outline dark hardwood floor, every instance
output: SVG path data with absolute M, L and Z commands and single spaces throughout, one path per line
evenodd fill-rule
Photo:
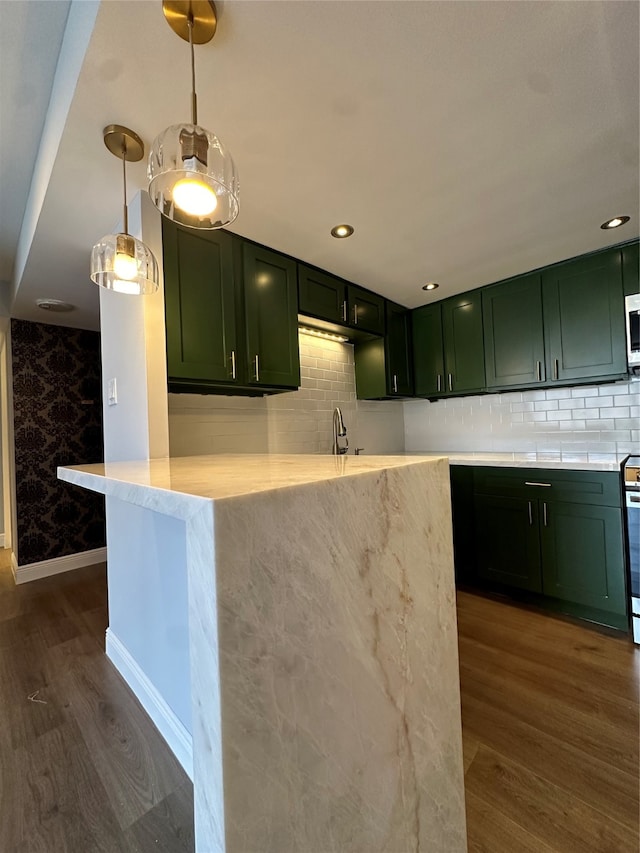
M 459 596 L 460 655 L 469 848 L 474 853 L 636 853 L 638 849 L 638 770 L 640 653 L 627 641 L 463 592 Z M 97 566 L 14 587 L 5 551 L 0 563 L 0 853 L 186 853 L 193 850 L 191 783 L 103 652 L 107 620 L 105 566 Z
M 104 653 L 104 634 L 107 624 L 105 565 L 83 569 L 15 587 L 9 566 L 8 552 L 0 552 L 0 820 L 0 853 L 185 853 L 193 850 L 192 784 Z
M 626 639 L 604 635 L 594 630 L 467 593 L 458 593 L 458 607 L 465 778 L 470 853 L 639 853 L 639 714 L 640 652 Z

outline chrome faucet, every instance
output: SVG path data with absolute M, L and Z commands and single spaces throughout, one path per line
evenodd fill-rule
M 348 445 L 347 432 L 340 407 L 335 407 L 333 414 L 333 446 L 332 451 L 333 455 L 342 455 L 347 453 L 348 449 Z M 344 439 L 344 444 L 342 447 L 339 441 L 340 437 Z

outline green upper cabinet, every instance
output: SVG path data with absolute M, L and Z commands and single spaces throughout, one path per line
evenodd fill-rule
M 163 242 L 168 375 L 169 380 L 190 381 L 205 383 L 233 383 L 237 376 L 235 368 L 237 355 L 232 238 L 230 234 L 220 231 L 197 231 L 176 225 L 162 218 Z
M 484 352 L 481 292 L 477 290 L 444 300 L 442 307 L 442 316 L 444 339 L 444 355 L 447 392 L 466 393 L 483 390 L 485 383 Z
M 386 334 L 384 338 L 375 337 L 355 344 L 354 353 L 356 387 L 358 399 L 382 399 L 398 397 L 409 397 L 413 395 L 413 384 L 410 343 L 410 311 L 402 306 L 387 301 L 386 306 Z
M 433 397 L 441 395 L 444 391 L 444 353 L 442 319 L 442 303 L 436 303 L 415 309 L 411 315 L 411 329 L 414 375 L 415 396 L 426 397 Z
M 483 313 L 486 381 L 487 389 L 498 390 L 502 388 L 523 386 L 532 387 L 546 380 L 545 363 L 541 280 L 540 274 L 532 274 L 487 287 L 482 290 L 482 309 Z
M 622 254 L 620 248 L 592 255 L 552 267 L 542 272 L 544 322 L 546 338 L 546 366 L 547 380 L 554 383 L 622 377 L 627 374 L 622 277 Z
M 385 302 L 384 298 L 362 288 L 349 284 L 347 288 L 348 318 L 349 324 L 363 331 L 381 335 L 385 334 Z
M 246 343 L 247 381 L 251 385 L 298 388 L 300 384 L 300 367 L 297 322 L 298 306 L 296 261 L 255 244 L 244 242 L 242 248 Z
M 348 322 L 347 309 L 347 286 L 345 282 L 335 277 L 302 264 L 298 264 L 299 312 L 302 314 L 337 324 L 344 324 Z
M 625 296 L 632 295 L 640 293 L 640 243 L 636 242 L 622 247 L 623 290 Z
M 332 275 L 302 264 L 298 264 L 299 310 L 301 314 L 337 325 L 356 329 L 362 332 L 381 336 L 385 334 L 385 299 L 377 294 L 352 284 Z
M 410 312 L 402 306 L 387 301 L 386 306 L 386 331 L 385 342 L 387 386 L 389 394 L 393 396 L 413 396 L 413 377 L 410 338 Z
M 444 392 L 444 343 L 442 333 L 442 302 L 437 302 L 432 305 L 426 305 L 411 312 L 411 334 L 413 354 L 413 374 L 416 397 L 436 397 Z
M 415 392 L 416 396 L 435 397 L 453 394 L 469 393 L 482 390 L 485 382 L 481 298 L 481 291 L 475 291 L 416 309 L 412 313 L 412 326 Z

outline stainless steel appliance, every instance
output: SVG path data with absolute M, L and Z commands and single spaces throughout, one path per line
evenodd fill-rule
M 625 495 L 627 540 L 630 572 L 632 625 L 634 643 L 640 644 L 640 456 L 629 456 L 623 466 Z
M 625 297 L 626 321 L 627 351 L 627 361 L 629 370 L 636 373 L 640 372 L 640 294 L 635 294 Z

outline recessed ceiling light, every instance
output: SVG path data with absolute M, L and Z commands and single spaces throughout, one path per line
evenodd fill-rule
M 69 312 L 75 310 L 75 306 L 69 303 L 59 300 L 46 298 L 36 300 L 36 304 L 40 309 L 53 312 Z
M 331 235 L 336 238 L 346 238 L 350 236 L 354 233 L 354 229 L 351 225 L 347 224 L 340 224 L 331 229 Z
M 439 286 L 439 284 L 434 282 L 430 282 L 422 286 L 422 289 L 426 291 L 431 291 L 437 289 Z
M 609 220 L 603 223 L 600 227 L 606 230 L 616 228 L 626 223 L 630 220 L 630 216 L 620 216 Z

